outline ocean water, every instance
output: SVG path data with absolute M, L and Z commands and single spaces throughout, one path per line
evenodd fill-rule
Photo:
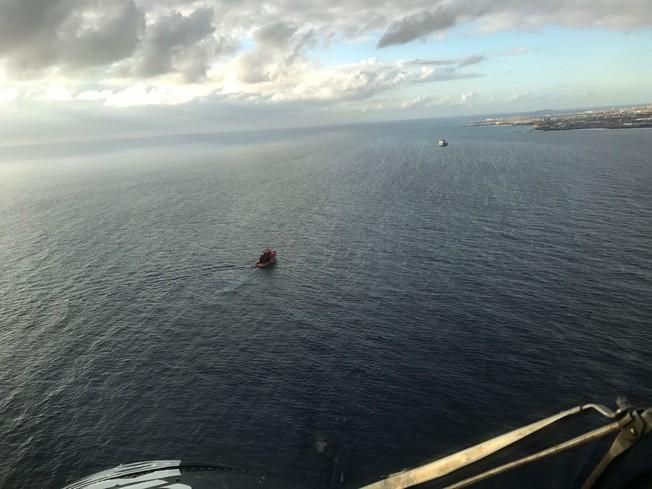
M 0 488 L 58 488 L 87 474 L 122 463 L 150 459 L 178 459 L 226 463 L 300 482 L 307 488 L 323 487 L 333 458 L 344 470 L 349 488 L 447 453 L 576 404 L 593 401 L 612 405 L 618 395 L 640 404 L 652 404 L 652 130 L 627 130 L 544 133 L 512 128 L 465 128 L 460 120 L 407 122 L 304 130 L 190 136 L 0 149 Z M 255 270 L 252 264 L 265 246 L 277 248 L 280 262 L 270 270 Z M 450 147 L 437 148 L 438 137 L 447 137 Z M 533 479 L 527 487 L 553 487 Z

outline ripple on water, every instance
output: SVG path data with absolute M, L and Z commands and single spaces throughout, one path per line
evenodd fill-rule
M 0 433 L 0 488 L 52 487 L 118 463 L 151 458 L 178 458 L 224 462 L 301 478 L 324 470 L 323 454 L 342 453 L 352 482 L 367 481 L 581 401 L 609 402 L 622 394 L 643 402 L 652 399 L 650 379 L 652 255 L 649 138 L 643 132 L 543 134 L 444 127 L 424 122 L 327 130 L 316 138 L 306 132 L 281 140 L 229 147 L 222 142 L 82 154 L 58 159 L 0 163 L 0 318 Z M 270 270 L 253 270 L 253 262 L 264 245 L 279 248 L 279 264 Z M 432 133 L 444 131 L 452 145 L 444 150 L 436 148 Z

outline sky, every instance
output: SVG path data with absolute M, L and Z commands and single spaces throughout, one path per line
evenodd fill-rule
M 652 2 L 648 0 L 403 0 L 283 0 L 263 2 L 252 0 L 0 0 L 0 144 L 8 144 L 194 132 L 304 126 L 372 121 L 652 103 Z

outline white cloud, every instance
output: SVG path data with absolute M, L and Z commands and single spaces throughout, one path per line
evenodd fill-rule
M 479 95 L 477 93 L 471 92 L 465 92 L 460 95 L 460 102 L 463 104 L 469 104 L 478 99 Z
M 211 95 L 213 91 L 211 87 L 203 85 L 149 85 L 145 83 L 140 83 L 124 89 L 115 91 L 108 94 L 104 100 L 105 106 L 124 107 L 154 105 L 177 105 L 184 104 L 199 98 Z
M 419 83 L 425 83 L 447 81 L 457 80 L 469 78 L 477 78 L 483 76 L 478 73 L 462 71 L 454 67 L 444 67 L 438 68 L 422 67 L 420 74 L 414 79 L 414 82 Z
M 14 101 L 18 96 L 18 91 L 14 89 L 0 89 L 0 104 L 5 104 Z

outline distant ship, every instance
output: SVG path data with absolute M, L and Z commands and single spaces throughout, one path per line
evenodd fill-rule
M 441 140 L 438 140 L 438 146 L 440 147 L 444 147 L 448 146 L 448 144 L 447 140 L 443 139 L 439 139 Z

